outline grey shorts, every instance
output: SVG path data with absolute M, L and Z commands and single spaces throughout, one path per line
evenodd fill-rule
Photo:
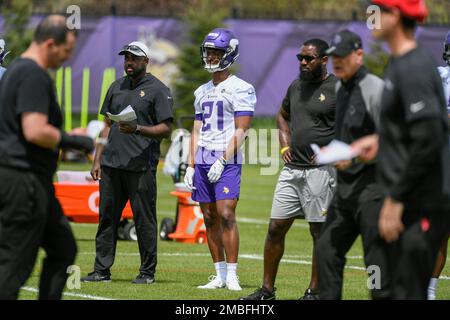
M 271 219 L 288 219 L 294 217 L 301 217 L 310 222 L 324 222 L 337 185 L 336 172 L 334 167 L 325 166 L 323 167 L 308 169 L 292 169 L 285 166 L 281 172 L 276 187 L 273 200 L 271 214 Z

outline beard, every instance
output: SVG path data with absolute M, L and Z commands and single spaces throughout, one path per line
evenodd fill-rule
M 319 65 L 317 67 L 313 69 L 308 71 L 306 70 L 300 70 L 299 79 L 309 82 L 318 81 L 322 76 L 322 67 L 323 66 Z
M 125 73 L 130 77 L 133 78 L 140 76 L 146 69 L 147 68 L 133 68 L 133 70 L 129 72 L 129 71 L 126 70 L 128 68 L 125 68 Z

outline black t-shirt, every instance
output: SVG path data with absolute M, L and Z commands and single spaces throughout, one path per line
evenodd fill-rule
M 131 79 L 127 76 L 117 80 L 110 86 L 101 109 L 101 114 L 106 116 L 106 112 L 113 114 L 118 114 L 129 105 L 133 108 L 137 116 L 137 124 L 144 126 L 152 126 L 169 119 L 173 119 L 173 100 L 169 89 L 160 81 L 151 74 L 146 74 L 133 89 Z M 112 122 L 107 144 L 102 155 L 101 164 L 109 167 L 138 172 L 145 171 L 150 168 L 156 169 L 160 154 L 160 139 L 145 137 L 141 135 L 120 133 L 118 123 Z
M 19 58 L 11 64 L 0 82 L 0 166 L 16 168 L 22 170 L 29 170 L 51 180 L 56 170 L 59 152 L 57 148 L 50 150 L 27 142 L 24 137 L 21 122 L 21 115 L 25 112 L 35 112 L 44 114 L 48 116 L 48 123 L 58 128 L 62 126 L 62 116 L 56 98 L 53 82 L 47 72 L 30 59 Z
M 315 154 L 309 145 L 314 143 L 320 146 L 327 145 L 334 137 L 335 107 L 335 86 L 338 79 L 333 75 L 329 75 L 324 81 L 316 83 L 305 82 L 299 79 L 294 80 L 288 89 L 285 97 L 282 103 L 282 107 L 290 116 L 291 143 L 290 143 L 293 161 L 285 165 L 292 168 L 305 168 L 318 167 L 311 160 Z
M 376 133 L 379 120 L 380 105 L 384 84 L 382 80 L 374 75 L 367 72 L 366 67 L 361 67 L 353 77 L 347 82 L 339 82 L 337 87 L 336 100 L 336 126 L 335 130 L 336 134 L 335 138 L 348 144 L 362 137 Z M 339 170 L 337 175 L 338 179 L 337 196 L 342 199 L 362 202 L 374 200 L 382 198 L 383 196 L 376 178 L 376 167 L 375 163 L 370 164 L 356 163 L 344 170 Z
M 437 66 L 433 59 L 423 48 L 419 46 L 402 56 L 391 58 L 385 74 L 385 88 L 383 94 L 380 118 L 380 141 L 378 163 L 380 181 L 386 194 L 404 203 L 406 207 L 415 210 L 440 210 L 449 208 L 450 196 L 450 159 L 446 107 L 442 84 L 441 80 L 437 71 Z

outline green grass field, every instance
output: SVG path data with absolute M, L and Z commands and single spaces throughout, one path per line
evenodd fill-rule
M 238 271 L 243 291 L 238 293 L 225 290 L 200 290 L 195 287 L 205 283 L 214 270 L 207 246 L 203 244 L 186 244 L 162 241 L 158 241 L 158 263 L 155 284 L 148 286 L 134 285 L 130 282 L 137 276 L 140 261 L 137 243 L 128 241 L 119 241 L 115 263 L 112 269 L 112 283 L 81 283 L 81 289 L 65 290 L 64 299 L 115 299 L 188 300 L 195 299 L 234 300 L 241 296 L 250 293 L 262 283 L 263 249 L 270 211 L 272 198 L 277 176 L 260 176 L 260 167 L 247 165 L 243 167 L 241 194 L 237 212 L 240 237 L 240 249 Z M 277 299 L 298 299 L 303 293 L 309 283 L 312 243 L 306 221 L 297 220 L 287 235 L 285 254 L 280 265 L 276 283 L 277 291 Z M 369 299 L 366 283 L 366 277 L 363 267 L 361 243 L 359 238 L 348 254 L 344 283 L 344 299 Z M 96 224 L 71 224 L 78 243 L 78 255 L 76 261 L 81 270 L 81 274 L 85 275 L 92 270 L 95 254 L 95 242 Z M 176 199 L 168 193 L 173 190 L 172 180 L 158 171 L 158 221 L 166 217 L 175 218 Z M 32 275 L 20 293 L 20 299 L 35 299 L 43 253 L 41 252 Z M 448 262 L 443 274 L 445 278 L 439 281 L 437 299 L 450 299 L 450 267 Z M 89 170 L 91 165 L 62 164 L 60 170 Z

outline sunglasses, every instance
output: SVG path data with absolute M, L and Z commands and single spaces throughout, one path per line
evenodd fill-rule
M 297 54 L 296 56 L 299 62 L 302 62 L 304 60 L 308 63 L 309 63 L 314 60 L 320 57 L 316 56 L 305 55 Z
M 122 49 L 122 50 L 127 51 L 129 50 L 134 51 L 139 51 L 145 54 L 146 56 L 146 53 L 139 47 L 135 45 L 125 45 Z

